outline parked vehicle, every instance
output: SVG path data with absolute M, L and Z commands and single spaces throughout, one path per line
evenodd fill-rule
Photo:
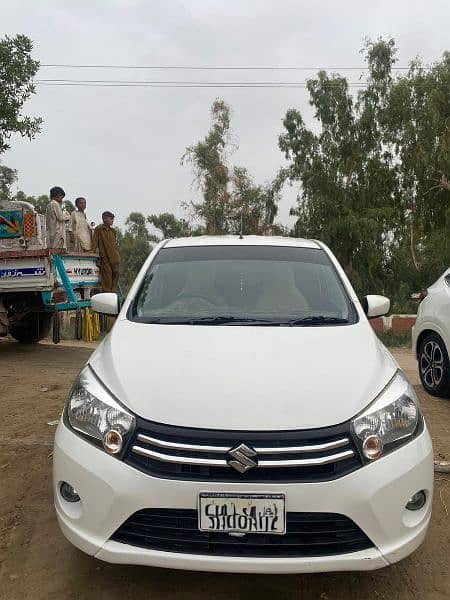
M 168 240 L 155 247 L 120 308 L 116 294 L 94 295 L 91 308 L 103 314 L 119 314 L 112 330 L 90 358 L 72 388 L 54 440 L 54 492 L 56 512 L 63 533 L 78 549 L 105 561 L 194 570 L 275 573 L 377 569 L 401 560 L 415 550 L 424 538 L 430 521 L 433 491 L 433 457 L 431 441 L 415 393 L 391 355 L 375 335 L 367 319 L 389 311 L 389 300 L 380 296 L 366 296 L 362 306 L 343 271 L 329 249 L 319 242 L 288 238 L 220 236 Z
M 45 220 L 43 216 L 37 213 L 30 203 L 19 201 L 10 201 L 0 206 L 0 336 L 10 335 L 21 343 L 34 343 L 46 337 L 49 333 L 53 322 L 53 341 L 59 342 L 59 315 L 61 311 L 77 310 L 77 320 L 81 320 L 81 309 L 90 307 L 90 291 L 99 286 L 98 256 L 91 253 L 78 253 L 47 249 Z
M 428 393 L 438 397 L 450 398 L 450 364 L 449 360 L 450 342 L 450 267 L 435 283 L 428 288 L 427 293 L 419 306 L 416 322 L 412 330 L 412 339 L 413 351 L 416 355 L 418 360 L 419 373 L 422 384 Z

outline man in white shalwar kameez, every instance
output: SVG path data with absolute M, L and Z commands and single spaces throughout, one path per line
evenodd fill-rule
M 64 190 L 60 187 L 53 187 L 50 191 L 50 201 L 47 207 L 46 212 L 47 247 L 53 249 L 67 249 L 66 232 L 66 220 L 62 208 L 62 203 L 65 196 Z
M 92 230 L 85 213 L 86 205 L 86 198 L 80 197 L 75 199 L 76 210 L 71 213 L 70 224 L 69 230 L 71 233 L 70 235 L 73 246 L 73 250 L 76 252 L 90 252 L 92 247 Z

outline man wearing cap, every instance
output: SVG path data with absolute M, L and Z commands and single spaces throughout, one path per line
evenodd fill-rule
M 102 214 L 103 223 L 97 226 L 94 231 L 93 240 L 93 251 L 99 254 L 100 258 L 100 281 L 103 292 L 116 292 L 118 283 L 120 258 L 117 244 L 116 233 L 112 227 L 115 217 L 113 213 L 106 211 Z
M 60 186 L 56 186 L 50 189 L 50 201 L 46 210 L 46 223 L 47 247 L 53 249 L 67 249 L 66 232 L 66 218 L 62 209 L 62 203 L 65 196 L 64 190 Z

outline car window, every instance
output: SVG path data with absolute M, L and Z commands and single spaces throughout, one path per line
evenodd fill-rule
M 177 323 L 228 317 L 250 323 L 254 320 L 273 324 L 305 319 L 302 323 L 317 322 L 319 317 L 327 320 L 330 325 L 332 321 L 355 322 L 356 312 L 333 265 L 324 251 L 320 249 L 265 246 L 204 246 L 202 247 L 167 248 L 160 251 L 148 271 L 132 305 L 129 317 L 139 321 Z

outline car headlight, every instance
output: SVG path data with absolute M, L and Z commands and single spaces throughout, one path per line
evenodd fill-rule
M 402 372 L 398 371 L 392 380 L 371 405 L 353 420 L 352 427 L 355 439 L 364 457 L 370 461 L 375 460 L 402 444 L 408 442 L 417 432 L 421 416 L 417 398 L 415 392 Z
M 70 393 L 67 404 L 66 413 L 69 424 L 74 430 L 91 439 L 94 443 L 101 444 L 106 451 L 111 454 L 117 454 L 121 451 L 127 434 L 134 428 L 135 422 L 134 416 L 126 411 L 111 395 L 102 385 L 88 365 L 81 372 Z

